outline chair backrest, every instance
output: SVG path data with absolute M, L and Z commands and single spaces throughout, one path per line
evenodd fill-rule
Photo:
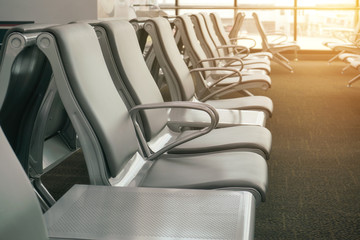
M 257 14 L 258 13 L 253 12 L 252 15 L 255 21 L 255 24 L 260 35 L 262 40 L 262 44 L 263 50 L 266 50 L 270 48 L 267 37 L 265 31 L 265 30 Z
M 209 33 L 203 17 L 199 14 L 191 14 L 191 19 L 193 23 L 195 31 L 201 46 L 206 54 L 207 58 L 216 58 L 220 56 L 214 43 Z M 211 66 L 215 67 L 217 65 L 217 61 L 213 62 L 211 62 Z
M 148 33 L 144 30 L 143 25 L 143 23 L 149 18 L 135 18 L 131 20 L 130 21 L 134 28 L 135 29 L 139 44 L 144 57 L 146 63 L 149 69 L 159 88 L 163 87 L 163 79 L 161 73 L 160 75 L 160 70 L 152 45 L 148 39 Z
M 244 21 L 245 17 L 245 13 L 240 12 L 238 13 L 237 13 L 235 18 L 234 23 L 232 30 L 228 35 L 226 32 L 221 19 L 218 13 L 210 13 L 210 18 L 212 22 L 217 36 L 222 45 L 237 45 L 236 42 L 232 42 L 230 38 L 236 38 L 238 33 Z M 235 51 L 234 52 L 234 48 L 225 48 L 224 51 L 228 56 L 233 56 Z M 231 36 L 230 34 L 232 34 L 236 36 Z M 235 34 L 236 31 L 236 35 Z
M 181 100 L 189 101 L 196 96 L 202 96 L 208 93 L 206 86 L 201 75 L 198 73 L 191 75 L 189 69 L 183 60 L 176 43 L 175 39 L 173 38 L 172 31 L 170 24 L 165 18 L 151 18 L 145 24 L 145 28 L 149 33 L 152 38 L 154 48 L 160 65 L 164 72 L 166 80 L 174 82 L 174 85 L 177 85 L 181 93 Z M 200 43 L 193 42 L 201 51 L 200 53 L 204 54 L 199 44 Z M 182 19 L 180 16 L 176 24 L 181 24 Z M 190 39 L 184 39 L 187 43 L 191 43 Z M 192 51 L 188 46 L 187 51 Z M 195 50 L 192 55 L 196 54 Z M 191 34 L 195 34 L 193 30 Z M 191 19 L 185 18 L 189 21 Z M 192 75 L 195 79 L 193 81 Z
M 246 14 L 242 12 L 238 12 L 235 16 L 233 25 L 230 31 L 228 37 L 229 35 L 230 40 L 238 37 L 238 34 L 244 22 Z
M 205 24 L 208 31 L 209 36 L 210 36 L 213 43 L 215 47 L 221 46 L 223 45 L 220 41 L 215 31 L 215 29 L 212 21 L 209 14 L 203 12 L 199 14 L 204 18 L 204 20 Z M 227 48 L 218 48 L 220 49 L 216 49 L 220 56 L 224 56 L 229 54 L 229 52 Z
M 164 102 L 161 93 L 146 64 L 142 55 L 135 31 L 131 24 L 125 21 L 105 21 L 96 25 L 102 27 L 106 32 L 110 48 L 115 62 L 115 67 L 118 69 L 112 69 L 112 71 L 118 71 L 119 75 L 115 80 L 113 77 L 113 81 L 118 82 L 123 82 L 124 85 L 135 105 Z M 167 124 L 167 117 L 165 108 L 160 110 L 154 110 L 146 112 L 141 112 L 141 119 L 146 140 L 148 141 L 158 134 Z
M 90 25 L 82 23 L 65 25 L 53 27 L 45 30 L 38 38 L 38 46 L 50 60 L 61 99 L 79 137 L 80 144 L 84 153 L 89 173 L 91 184 L 110 184 L 110 178 L 118 177 L 124 167 L 140 150 L 134 127 L 126 107 L 115 87 L 106 65 L 95 31 Z M 138 64 L 129 59 L 133 64 Z
M 37 176 L 47 171 L 57 163 L 76 150 L 76 134 L 71 124 L 58 95 L 56 87 L 52 80 L 52 73 L 50 64 L 44 55 L 35 45 L 35 39 L 37 35 L 41 30 L 50 25 L 36 24 L 20 25 L 10 30 L 7 36 L 2 56 L 2 61 L 0 73 L 1 78 L 0 87 L 5 90 L 0 97 L 3 101 L 0 107 L 0 123 L 9 141 L 26 172 L 30 164 L 30 175 Z M 59 144 L 63 146 L 64 152 L 58 154 L 52 151 L 55 148 L 59 148 Z M 23 43 L 18 47 L 12 43 L 16 41 Z M 51 141 L 57 136 L 58 141 Z M 45 149 L 49 147 L 53 149 Z
M 164 18 L 152 18 L 145 22 L 144 29 L 149 32 L 151 37 L 156 56 L 167 81 L 172 96 L 172 100 L 181 101 L 189 101 L 194 97 L 195 93 L 194 83 L 192 77 L 188 68 L 185 63 L 179 50 L 173 35 L 173 31 L 169 22 Z
M 48 234 L 39 204 L 31 185 L 27 177 L 19 163 L 1 128 L 0 129 L 0 200 L 0 235 L 2 239 L 30 239 L 43 240 L 48 239 Z
M 134 18 L 130 20 L 130 21 L 134 28 L 136 32 L 136 34 L 138 38 L 139 45 L 141 49 L 141 52 L 144 52 L 147 41 L 148 35 L 146 31 L 141 26 L 141 24 L 146 20 L 143 18 Z
M 12 73 L 10 77 L 6 95 L 0 111 L 0 124 L 9 141 L 26 172 L 28 172 L 29 152 L 29 147 L 31 139 L 32 128 L 37 114 L 36 108 L 38 109 L 41 103 L 40 94 L 46 92 L 46 83 L 38 85 L 40 79 L 42 74 L 42 64 L 39 65 L 31 60 L 33 56 L 44 59 L 42 53 L 35 47 L 30 47 L 23 50 L 16 58 L 11 68 Z M 0 85 L 4 86 L 5 82 L 3 78 Z M 37 74 L 31 74 L 35 72 Z
M 33 127 L 30 145 L 29 154 L 30 177 L 38 177 L 47 172 L 53 168 L 79 149 L 77 141 L 77 135 L 66 112 L 57 90 L 57 88 L 53 78 L 52 78 L 43 96 L 40 107 L 37 112 Z M 52 72 L 50 65 L 47 65 L 45 71 Z
M 34 38 L 31 43 L 21 34 L 26 33 L 32 34 L 45 26 L 41 25 L 37 26 L 33 25 L 21 25 L 8 31 L 2 51 L 2 60 L 0 70 L 1 81 L 0 82 L 0 124 L 9 141 L 26 172 L 28 172 L 29 152 L 29 147 L 31 140 L 33 127 L 44 93 L 45 93 L 51 77 L 51 73 L 43 70 L 48 66 L 45 57 L 34 44 Z M 18 42 L 20 45 L 12 44 Z M 35 34 L 32 38 L 36 37 Z
M 225 30 L 221 19 L 219 14 L 215 12 L 211 12 L 213 13 L 210 13 L 210 17 L 213 23 L 215 31 L 219 39 L 223 46 L 224 45 L 231 45 L 231 42 L 228 35 L 227 34 Z
M 184 44 L 186 53 L 189 57 L 193 67 L 210 67 L 210 64 L 207 62 L 201 63 L 199 66 L 199 61 L 207 58 L 206 54 L 198 41 L 190 16 L 186 15 L 181 15 L 176 17 L 177 18 L 173 21 L 177 29 L 180 33 L 183 44 Z

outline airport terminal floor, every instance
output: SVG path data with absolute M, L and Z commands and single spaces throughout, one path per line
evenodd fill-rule
M 269 187 L 266 201 L 258 206 L 256 210 L 255 233 L 255 240 L 282 239 L 358 239 L 360 235 L 360 203 L 357 199 L 360 195 L 360 166 L 359 162 L 360 150 L 360 104 L 360 83 L 354 83 L 350 89 L 346 87 L 347 81 L 357 74 L 353 68 L 341 74 L 344 63 L 338 61 L 328 64 L 326 60 L 321 61 L 301 60 L 297 62 L 290 62 L 294 68 L 294 74 L 290 73 L 276 63 L 272 63 L 272 86 L 268 91 L 257 90 L 252 92 L 256 95 L 265 95 L 271 98 L 274 103 L 273 117 L 267 120 L 267 128 L 271 131 L 273 138 L 271 157 L 268 162 L 269 174 Z M 82 154 L 79 152 L 43 177 L 43 181 L 55 198 L 59 198 L 74 183 L 82 183 L 87 184 L 89 182 Z
M 274 111 L 275 117 L 268 122 L 273 135 L 273 143 L 272 156 L 269 162 L 269 197 L 267 202 L 258 208 L 256 222 L 256 239 L 358 239 L 360 222 L 359 215 L 360 204 L 355 200 L 360 192 L 359 178 L 360 174 L 359 157 L 360 151 L 357 147 L 360 141 L 359 130 L 360 107 L 356 104 L 360 99 L 359 93 L 360 85 L 354 84 L 351 88 L 347 88 L 345 83 L 357 73 L 351 70 L 342 75 L 340 73 L 344 63 L 336 62 L 329 65 L 326 61 L 300 61 L 295 64 L 295 75 L 288 74 L 273 64 L 273 87 L 265 94 L 272 98 L 276 107 Z

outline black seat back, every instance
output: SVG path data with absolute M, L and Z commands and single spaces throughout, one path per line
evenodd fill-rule
M 10 30 L 5 40 L 5 45 L 3 49 L 0 74 L 0 124 L 9 142 L 27 174 L 34 180 L 34 185 L 41 197 L 47 199 L 45 205 L 49 206 L 53 204 L 54 200 L 40 182 L 40 177 L 61 162 L 78 149 L 76 135 L 57 92 L 56 86 L 52 78 L 52 72 L 50 64 L 46 57 L 36 46 L 36 38 L 42 29 L 50 25 L 32 24 L 17 27 Z

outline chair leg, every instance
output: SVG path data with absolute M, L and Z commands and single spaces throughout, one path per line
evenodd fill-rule
M 290 71 L 292 73 L 294 72 L 293 68 L 286 62 L 284 62 L 281 58 L 280 60 L 278 56 L 277 58 L 277 54 L 275 55 L 274 56 L 273 60 Z
M 298 59 L 298 53 L 296 52 L 298 52 L 296 48 L 294 51 L 294 61 L 296 61 L 297 63 Z
M 50 207 L 51 207 L 47 201 L 43 198 L 39 192 L 36 187 L 35 180 L 34 178 L 29 178 L 30 181 L 33 187 L 34 192 L 37 197 L 40 204 L 41 208 L 44 214 Z
M 286 57 L 279 53 L 275 53 L 274 55 L 279 57 L 282 61 L 284 61 L 289 64 L 290 62 Z
M 341 74 L 344 74 L 345 71 L 351 67 L 351 65 L 350 64 L 346 66 L 341 70 Z
M 341 52 L 337 54 L 329 60 L 328 61 L 329 64 L 337 59 L 339 55 L 344 53 L 346 51 L 345 50 L 341 51 Z
M 37 197 L 40 204 L 41 208 L 44 214 L 50 207 L 46 202 L 40 195 L 35 188 L 34 191 Z
M 43 200 L 46 205 L 50 207 L 55 204 L 56 201 L 55 200 L 42 183 L 40 178 L 36 178 L 32 180 L 36 193 L 39 195 L 37 196 Z
M 351 87 L 352 83 L 356 82 L 356 81 L 360 80 L 360 74 L 354 77 L 354 78 L 349 81 L 347 87 Z

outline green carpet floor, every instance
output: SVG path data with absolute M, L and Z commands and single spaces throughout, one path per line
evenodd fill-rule
M 360 239 L 360 83 L 355 83 L 352 88 L 346 88 L 346 82 L 357 74 L 356 70 L 350 70 L 343 75 L 339 74 L 344 64 L 339 62 L 329 65 L 324 61 L 299 61 L 292 64 L 296 70 L 293 75 L 276 63 L 272 65 L 272 88 L 265 92 L 261 91 L 252 91 L 258 95 L 265 95 L 270 97 L 274 103 L 273 117 L 268 121 L 267 126 L 273 134 L 273 144 L 271 158 L 268 162 L 269 170 L 269 188 L 266 202 L 259 205 L 256 215 L 255 239 L 284 239 L 288 240 L 303 239 Z M 44 177 L 44 182 L 57 199 L 74 183 L 89 183 L 81 151 L 60 166 Z

